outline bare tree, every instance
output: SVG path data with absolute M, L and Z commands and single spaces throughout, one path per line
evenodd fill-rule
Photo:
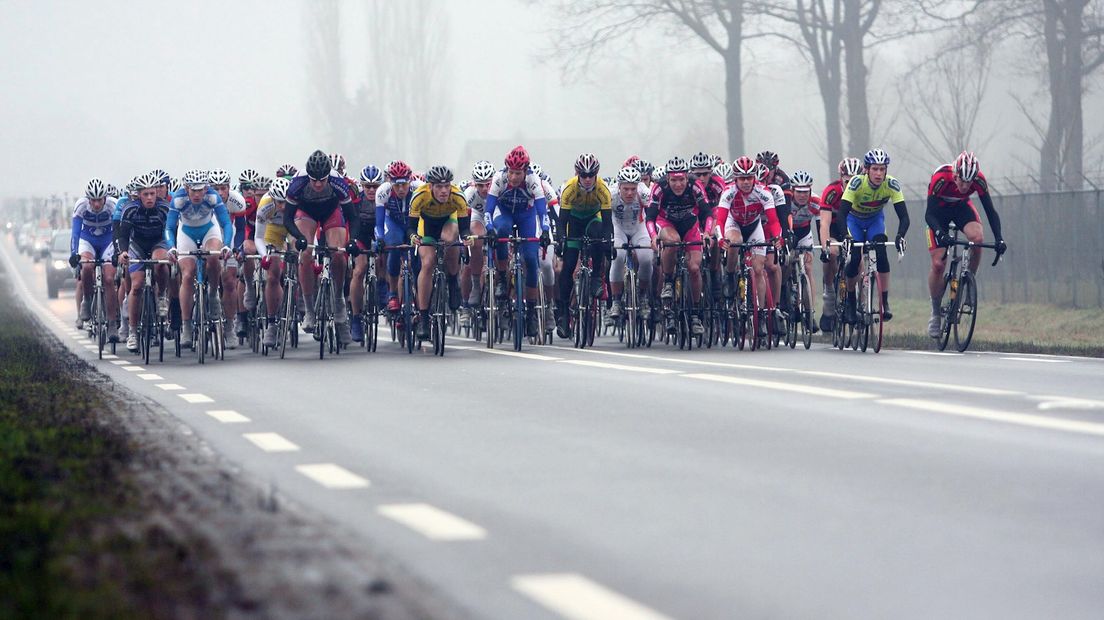
M 743 43 L 754 36 L 746 33 L 749 6 L 753 0 L 594 0 L 588 3 L 560 0 L 554 4 L 554 14 L 563 17 L 558 36 L 554 37 L 554 48 L 567 69 L 585 68 L 618 38 L 636 36 L 646 27 L 652 28 L 659 24 L 669 25 L 665 35 L 675 40 L 685 40 L 689 34 L 721 57 L 724 64 L 724 87 L 728 151 L 730 155 L 744 152 L 744 136 L 741 81 Z
M 984 137 L 978 135 L 977 124 L 992 68 L 992 48 L 983 41 L 974 40 L 968 47 L 959 49 L 952 54 L 942 54 L 913 66 L 908 73 L 910 79 L 906 82 L 905 93 L 909 105 L 904 107 L 904 115 L 912 137 L 925 149 L 928 161 L 943 161 L 964 149 L 979 150 L 992 139 L 992 134 Z
M 451 28 L 447 22 L 446 8 L 442 0 L 407 0 L 403 2 L 376 0 L 367 6 L 365 30 L 369 45 L 369 58 L 365 66 L 366 99 L 378 106 L 373 115 L 387 131 L 383 140 L 419 166 L 428 166 L 439 162 L 429 161 L 431 155 L 440 152 L 440 142 L 446 128 L 453 102 L 449 100 L 451 73 L 448 63 Z

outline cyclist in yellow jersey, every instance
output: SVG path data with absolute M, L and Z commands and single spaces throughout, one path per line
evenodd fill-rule
M 883 318 L 886 322 L 892 319 L 888 301 L 890 268 L 885 246 L 881 244 L 887 241 L 884 207 L 891 202 L 900 222 L 895 239 L 895 245 L 898 252 L 903 252 L 905 247 L 905 236 L 910 224 L 904 197 L 898 181 L 887 174 L 890 157 L 883 149 L 872 149 L 866 153 L 864 160 L 867 174 L 857 175 L 850 180 L 841 199 L 839 209 L 840 218 L 846 227 L 845 246 L 852 241 L 879 243 L 875 248 Z M 847 297 L 844 320 L 852 324 L 857 320 L 855 286 L 858 280 L 860 262 L 864 252 L 852 252 L 845 271 L 847 278 Z
M 276 313 L 280 307 L 280 300 L 282 293 L 281 283 L 283 263 L 280 253 L 286 251 L 288 233 L 283 221 L 286 204 L 286 191 L 289 185 L 289 180 L 277 177 L 272 183 L 268 191 L 261 199 L 257 207 L 253 241 L 258 253 L 264 257 L 262 263 L 265 275 L 264 301 L 268 319 L 263 340 L 264 345 L 271 348 L 277 345 Z
M 432 166 L 426 173 L 426 183 L 417 188 L 412 199 L 407 220 L 407 233 L 413 245 L 419 245 L 418 254 L 421 261 L 421 269 L 418 276 L 416 300 L 419 312 L 418 339 L 429 339 L 430 327 L 428 310 L 432 291 L 432 278 L 436 256 L 435 242 L 453 243 L 462 235 L 467 235 L 470 228 L 470 211 L 466 200 L 457 186 L 453 184 L 454 175 L 450 169 L 444 166 Z M 446 265 L 449 303 L 450 309 L 455 310 L 460 306 L 461 294 L 458 278 L 459 268 L 459 247 L 449 247 L 446 251 Z
M 575 163 L 576 176 L 568 181 L 561 192 L 559 203 L 560 210 L 556 252 L 562 256 L 562 266 L 558 283 L 559 299 L 556 306 L 558 330 L 562 338 L 570 337 L 567 309 L 569 305 L 573 282 L 573 275 L 578 262 L 581 248 L 580 239 L 585 236 L 595 242 L 605 242 L 604 253 L 593 243 L 589 251 L 595 260 L 594 272 L 596 276 L 595 281 L 600 283 L 606 272 L 604 257 L 608 254 L 611 260 L 615 255 L 612 246 L 613 231 L 612 204 L 612 195 L 604 180 L 598 177 L 600 164 L 596 156 L 590 153 L 584 153 L 578 157 Z M 601 286 L 594 286 L 594 295 L 601 293 Z

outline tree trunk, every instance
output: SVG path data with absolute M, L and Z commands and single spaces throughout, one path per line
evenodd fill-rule
M 824 108 L 827 154 L 830 175 L 826 178 L 834 179 L 836 174 L 835 165 L 843 158 L 842 133 L 840 111 L 841 93 L 838 78 L 834 82 L 821 80 L 821 95 Z
M 1064 61 L 1064 48 L 1061 42 L 1061 21 L 1060 17 L 1061 9 L 1056 0 L 1044 0 L 1044 22 L 1043 26 L 1044 42 L 1047 55 L 1047 72 L 1050 95 L 1050 108 L 1048 124 L 1040 149 L 1039 176 L 1043 188 L 1061 188 L 1060 169 L 1063 128 L 1062 120 L 1065 116 Z
M 845 0 L 843 31 L 843 41 L 846 76 L 849 147 L 849 151 L 855 155 L 864 153 L 873 146 L 870 140 L 870 123 L 867 96 L 867 70 L 864 57 L 864 33 L 862 29 L 862 0 Z
M 1084 12 L 1086 5 L 1085 0 L 1067 0 L 1063 14 L 1063 23 L 1066 65 L 1064 89 L 1066 100 L 1066 131 L 1064 149 L 1065 175 L 1066 185 L 1071 189 L 1082 189 L 1084 180 L 1083 173 L 1083 109 L 1082 105 L 1083 85 L 1083 64 L 1082 47 L 1084 43 Z
M 743 126 L 741 72 L 742 68 L 741 55 L 741 43 L 738 34 L 734 40 L 730 34 L 729 46 L 724 55 L 725 71 L 725 99 L 728 147 L 728 160 L 745 154 L 744 147 L 744 130 Z

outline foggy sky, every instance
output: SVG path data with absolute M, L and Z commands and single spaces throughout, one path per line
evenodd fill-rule
M 329 150 L 308 115 L 310 57 L 302 3 L 296 0 L 170 3 L 22 1 L 0 0 L 1 107 L 7 122 L 0 141 L 0 165 L 6 172 L 0 194 L 80 192 L 91 175 L 117 184 L 156 166 L 178 175 L 190 167 L 257 168 L 268 174 L 285 161 L 300 164 L 315 147 Z M 586 75 L 563 75 L 558 63 L 542 57 L 556 17 L 518 0 L 447 1 L 452 52 L 442 60 L 454 77 L 452 122 L 440 145 L 440 161 L 456 165 L 468 139 L 574 138 L 592 141 L 606 171 L 612 172 L 629 153 L 603 151 L 610 137 L 659 164 L 676 150 L 685 157 L 700 149 L 723 152 L 724 128 L 719 57 L 692 38 L 680 41 L 649 32 L 649 48 L 636 49 L 620 44 L 607 61 Z M 822 114 L 816 83 L 807 65 L 786 42 L 761 38 L 748 47 L 744 110 L 748 152 L 769 148 L 781 152 L 783 168 L 811 170 L 819 186 L 831 166 L 823 157 Z M 1031 133 L 1008 96 L 1016 80 L 998 66 L 990 86 L 982 134 L 1001 132 L 979 155 L 990 178 L 1024 174 L 1035 155 L 1020 137 Z M 917 148 L 894 119 L 900 75 L 916 52 L 906 44 L 882 44 L 873 51 L 871 89 L 875 139 L 893 154 Z M 343 64 L 361 66 L 365 49 L 352 18 L 346 26 Z M 912 165 L 897 157 L 892 172 L 908 182 L 922 182 L 939 161 Z M 1100 94 L 1092 89 L 1085 101 L 1087 141 L 1101 131 Z M 490 74 L 511 81 L 516 97 L 501 96 L 486 84 Z M 635 99 L 651 101 L 655 111 L 642 118 L 625 112 Z M 544 161 L 536 151 L 533 156 L 556 174 L 567 175 L 572 161 Z M 368 163 L 354 150 L 345 152 L 352 169 Z M 1100 166 L 1097 155 L 1087 154 L 1086 169 Z M 505 153 L 485 153 L 482 157 L 498 162 Z M 351 0 L 342 9 L 355 15 L 356 3 Z

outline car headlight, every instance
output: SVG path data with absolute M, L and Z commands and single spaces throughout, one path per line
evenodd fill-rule
M 61 260 L 53 260 L 53 268 L 56 270 L 61 270 L 66 268 L 69 266 L 68 262 Z

